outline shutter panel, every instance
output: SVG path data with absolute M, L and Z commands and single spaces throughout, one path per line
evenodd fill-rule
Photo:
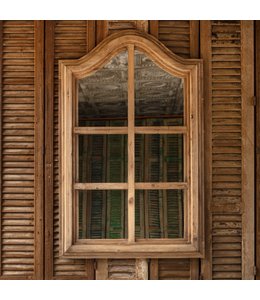
M 188 259 L 160 259 L 159 265 L 158 268 L 158 279 L 161 280 L 185 280 L 190 279 L 190 263 Z
M 3 277 L 18 278 L 33 278 L 35 273 L 34 261 L 35 257 L 34 242 L 35 229 L 34 224 L 35 194 L 34 196 L 34 151 L 35 147 L 34 138 L 34 66 L 35 62 L 34 49 L 35 30 L 34 25 L 34 21 L 2 21 L 2 36 L 3 41 L 2 72 L 2 130 L 1 134 L 2 146 L 2 170 L 1 229 L 1 255 L 2 261 L 1 268 Z
M 59 126 L 58 122 L 59 112 L 59 105 L 58 88 L 59 84 L 58 77 L 58 61 L 61 59 L 69 59 L 78 58 L 86 54 L 88 47 L 87 43 L 88 37 L 88 23 L 85 21 L 80 21 L 46 21 L 46 47 L 45 52 L 47 56 L 46 63 L 46 80 L 48 89 L 47 98 L 47 107 L 46 124 L 46 151 L 47 163 L 53 166 L 53 171 L 51 167 L 46 169 L 46 178 L 51 178 L 46 187 L 46 193 L 45 195 L 47 203 L 46 223 L 49 233 L 46 238 L 47 247 L 46 256 L 46 277 L 49 279 L 53 278 L 60 279 L 64 278 L 75 279 L 87 279 L 90 275 L 91 267 L 86 260 L 70 259 L 65 259 L 59 258 Z M 51 227 L 53 221 L 53 230 Z
M 243 27 L 241 21 L 212 21 L 203 23 L 204 29 L 203 36 L 205 45 L 201 52 L 207 61 L 206 70 L 209 80 L 208 86 L 207 115 L 211 119 L 207 131 L 207 136 L 211 136 L 211 140 L 206 141 L 211 153 L 207 158 L 209 167 L 212 163 L 212 169 L 207 171 L 212 175 L 212 181 L 207 183 L 207 189 L 211 200 L 209 205 L 207 230 L 212 233 L 212 240 L 207 241 L 208 247 L 211 251 L 205 264 L 206 278 L 221 279 L 242 279 L 242 217 L 243 209 L 249 209 L 246 203 L 252 199 L 245 199 L 245 207 L 242 209 L 242 190 L 244 185 L 244 192 L 248 189 L 247 178 L 244 183 L 243 169 L 249 168 L 242 161 L 242 149 L 251 133 L 249 127 L 249 132 L 242 137 L 242 116 L 248 117 L 246 111 L 248 104 L 244 104 L 248 97 L 243 95 L 246 89 L 242 89 L 243 65 L 243 56 L 249 57 L 242 51 L 241 34 Z M 246 108 L 242 115 L 242 106 Z M 243 82 L 246 87 L 249 83 Z M 249 154 L 244 152 L 244 156 Z M 247 258 L 243 255 L 243 260 Z M 246 235 L 243 239 L 247 239 Z
M 104 259 L 99 259 L 97 262 L 96 279 L 101 280 L 143 280 L 148 279 L 148 270 L 147 261 L 144 259 L 108 259 L 110 260 Z
M 124 280 L 131 280 L 136 279 L 136 261 L 135 259 L 115 260 L 108 260 L 108 279 L 113 280 L 119 280 L 117 279 Z
M 185 58 L 189 58 L 190 56 L 190 22 L 192 21 L 169 21 L 163 20 L 158 22 L 158 37 L 159 39 L 162 43 L 176 54 L 181 56 Z
M 110 20 L 105 22 L 107 22 L 108 32 L 108 34 L 112 34 L 119 31 L 123 30 L 132 29 L 137 29 L 148 32 L 148 21 L 134 20 Z
M 241 279 L 241 173 L 241 26 L 240 21 L 212 21 L 211 26 L 212 38 L 211 42 L 212 52 L 212 159 L 212 228 L 213 232 L 212 241 L 212 267 L 213 271 L 212 276 L 213 279 L 224 279 L 228 278 Z

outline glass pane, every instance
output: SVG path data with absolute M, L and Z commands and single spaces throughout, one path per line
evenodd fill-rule
M 183 238 L 184 218 L 184 194 L 182 190 L 137 190 L 135 196 L 135 230 L 136 238 Z
M 78 126 L 122 126 L 127 124 L 127 101 L 128 95 L 127 91 L 128 81 L 128 54 L 126 50 L 118 54 L 109 61 L 104 67 L 87 77 L 78 80 L 78 101 L 79 105 L 78 110 Z M 112 120 L 117 121 L 111 123 L 107 122 Z
M 183 165 L 184 164 L 183 157 L 183 135 L 181 134 L 136 134 L 135 139 L 135 178 L 136 182 L 184 182 Z
M 78 215 L 79 239 L 120 239 L 127 238 L 127 191 L 121 190 L 93 190 L 89 191 L 78 191 Z
M 79 135 L 78 140 L 78 154 L 79 158 L 78 175 L 78 181 L 81 182 L 127 182 L 127 135 Z
M 138 126 L 146 125 L 155 126 L 161 126 L 165 125 L 172 126 L 176 125 L 181 126 L 183 125 L 183 107 L 184 103 L 183 88 L 183 79 L 174 76 L 165 71 L 155 63 L 145 54 L 135 50 L 135 124 Z

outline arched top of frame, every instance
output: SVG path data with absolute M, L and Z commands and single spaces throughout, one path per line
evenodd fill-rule
M 128 48 L 128 46 L 133 45 L 135 49 L 143 52 L 148 56 L 159 66 L 166 71 L 175 76 L 183 78 L 187 77 L 191 72 L 197 69 L 197 73 L 202 60 L 198 59 L 185 59 L 173 53 L 156 38 L 146 33 L 135 30 L 127 30 L 110 35 L 89 53 L 79 59 L 73 60 L 60 60 L 60 69 L 64 68 L 71 72 L 74 77 L 80 79 L 99 69 L 109 61 L 114 56 L 118 53 Z

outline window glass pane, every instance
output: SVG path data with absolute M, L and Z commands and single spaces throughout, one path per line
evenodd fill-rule
M 137 126 L 148 125 L 147 122 L 149 122 L 151 126 L 161 126 L 165 125 L 172 126 L 176 125 L 181 126 L 183 125 L 183 108 L 184 104 L 183 85 L 183 79 L 174 76 L 165 71 L 155 63 L 145 54 L 135 50 L 135 122 Z
M 127 191 L 123 190 L 93 190 L 89 191 L 78 191 L 78 226 L 79 230 L 78 234 L 80 239 L 120 239 L 127 238 Z
M 127 135 L 78 135 L 78 154 L 79 158 L 78 173 L 78 181 L 81 182 L 127 182 Z
M 135 178 L 136 182 L 184 182 L 183 167 L 184 162 L 183 159 L 183 134 L 135 134 Z
M 183 238 L 184 224 L 184 192 L 181 190 L 137 190 L 135 194 L 135 230 L 136 238 Z
M 79 105 L 78 110 L 78 126 L 122 126 L 127 123 L 127 100 L 128 94 L 127 90 L 128 82 L 128 55 L 127 51 L 123 51 L 115 56 L 104 66 L 93 74 L 82 79 L 78 80 L 78 101 Z M 112 120 L 116 120 L 116 122 L 108 123 Z

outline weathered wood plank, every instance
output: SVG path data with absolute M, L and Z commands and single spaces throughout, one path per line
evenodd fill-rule
M 255 59 L 256 64 L 255 67 L 256 76 L 255 80 L 256 88 L 256 126 L 255 130 L 256 136 L 256 204 L 255 208 L 256 212 L 256 279 L 260 280 L 260 21 L 255 21 Z
M 0 87 L 1 85 L 0 94 L 0 200 L 2 197 L 2 86 L 3 82 L 2 77 L 3 51 L 3 21 L 0 21 Z M 0 201 L 0 277 L 2 274 L 2 227 L 2 201 Z
M 242 279 L 254 279 L 255 252 L 254 247 L 254 219 L 255 215 L 254 208 L 255 210 L 254 199 L 254 176 L 255 168 L 254 170 L 255 163 L 254 150 L 254 104 L 252 100 L 254 96 L 254 26 L 253 21 L 241 21 L 241 60 L 242 102 L 242 202 L 244 208 L 242 218 L 243 227 L 242 228 Z
M 54 160 L 53 151 L 53 118 L 54 96 L 54 35 L 55 21 L 45 21 L 45 171 L 45 239 L 45 279 L 52 279 L 53 275 L 53 186 L 54 182 L 53 167 L 53 158 Z
M 201 21 L 200 24 L 200 46 L 201 44 L 200 55 L 204 62 L 204 96 L 205 110 L 204 108 L 205 116 L 205 173 L 205 198 L 207 202 L 205 204 L 205 234 L 206 238 L 205 243 L 205 259 L 202 260 L 202 275 L 204 279 L 212 279 L 212 255 L 211 232 L 211 209 L 212 187 L 212 174 L 211 170 L 212 154 L 212 99 L 211 88 L 212 84 L 211 61 L 211 21 Z

